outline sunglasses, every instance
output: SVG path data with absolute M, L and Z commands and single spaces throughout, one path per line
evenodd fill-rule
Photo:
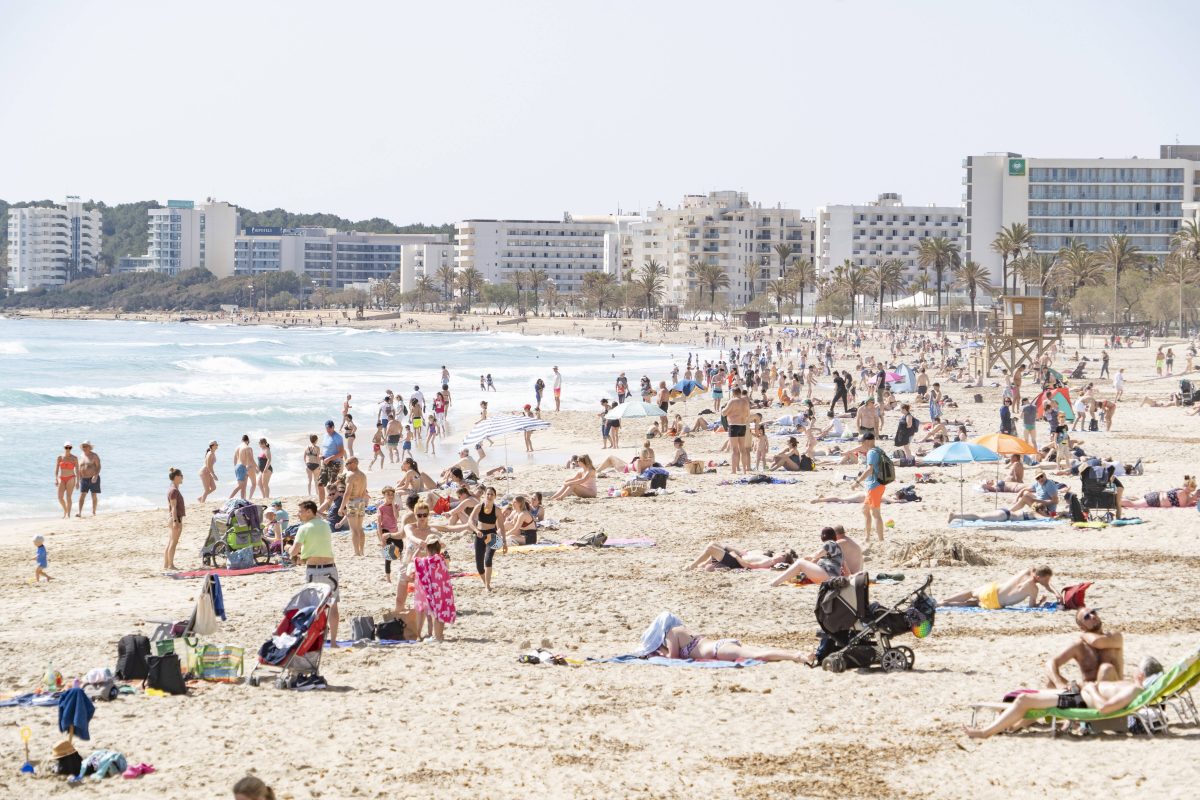
M 1089 611 L 1083 615 L 1082 619 L 1089 620 L 1095 618 L 1097 615 L 1095 611 Z
M 426 518 L 430 515 L 427 513 L 419 513 L 415 515 L 415 516 L 419 518 Z

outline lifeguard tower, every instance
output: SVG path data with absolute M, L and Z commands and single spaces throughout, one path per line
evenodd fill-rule
M 972 372 L 987 374 L 997 365 L 1014 372 L 1020 364 L 1037 365 L 1057 335 L 1046 336 L 1043 320 L 1044 297 L 1039 296 L 1002 296 L 1000 307 L 992 311 L 992 320 L 985 338 L 982 364 Z

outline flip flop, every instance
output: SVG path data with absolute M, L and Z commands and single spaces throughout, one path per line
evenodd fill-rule
M 155 773 L 156 769 L 151 765 L 142 763 L 128 767 L 123 774 L 124 779 L 135 779 L 147 774 Z

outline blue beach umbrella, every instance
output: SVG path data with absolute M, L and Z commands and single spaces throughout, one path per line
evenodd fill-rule
M 968 441 L 954 441 L 936 448 L 921 458 L 922 463 L 943 465 L 950 464 L 958 464 L 960 468 L 960 513 L 962 513 L 964 505 L 963 486 L 964 482 L 962 465 L 968 463 L 986 463 L 997 462 L 1001 460 L 1000 454 L 982 445 Z
M 670 391 L 672 398 L 680 396 L 688 399 L 692 394 L 701 393 L 705 390 L 700 384 L 693 380 L 683 380 L 674 385 Z

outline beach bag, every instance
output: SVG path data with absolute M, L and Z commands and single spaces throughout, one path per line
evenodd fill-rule
M 150 643 L 148 637 L 140 635 L 125 635 L 118 641 L 118 655 L 114 675 L 118 680 L 129 680 L 146 679 L 148 672 L 148 658 L 150 654 Z
M 1085 596 L 1086 590 L 1093 585 L 1092 581 L 1069 586 L 1064 588 L 1062 594 L 1062 608 L 1065 610 L 1077 610 L 1086 606 Z
M 375 628 L 376 637 L 381 640 L 402 641 L 405 639 L 405 625 L 403 619 L 395 619 L 378 624 Z
M 1067 493 L 1066 497 L 1072 522 L 1085 522 L 1089 521 L 1089 517 L 1078 497 L 1073 493 Z
M 804 472 L 808 472 L 815 471 L 815 464 L 812 458 L 811 458 L 806 454 L 801 454 L 799 461 L 799 471 Z
M 875 470 L 875 477 L 878 482 L 883 485 L 887 485 L 895 482 L 895 465 L 891 458 L 880 448 L 872 448 L 879 454 L 879 463 Z
M 230 552 L 228 558 L 229 568 L 235 570 L 240 570 L 253 568 L 256 564 L 253 548 L 248 546 L 241 549 Z
M 240 682 L 243 673 L 244 657 L 244 648 L 228 645 L 204 644 L 196 649 L 194 674 L 199 678 L 208 681 L 231 683 Z
M 186 686 L 184 682 L 178 656 L 172 653 L 161 656 L 152 656 L 148 658 L 148 664 L 147 675 L 143 682 L 143 688 L 156 689 L 174 695 L 186 694 Z
M 155 655 L 164 655 L 172 653 L 178 656 L 182 670 L 186 673 L 195 673 L 195 652 L 199 641 L 194 637 L 178 637 L 176 638 L 164 639 L 155 643 Z
M 984 402 L 983 395 L 978 393 L 974 395 L 974 402 L 977 403 L 982 403 Z
M 664 473 L 655 473 L 650 480 L 650 488 L 655 490 L 662 489 L 666 489 L 667 485 L 667 475 Z
M 689 461 L 684 466 L 685 472 L 689 474 L 703 474 L 705 467 L 703 461 Z
M 607 534 L 601 531 L 583 538 L 574 543 L 576 546 L 584 546 L 603 547 L 607 539 Z
M 352 639 L 356 641 L 363 640 L 372 640 L 376 639 L 376 625 L 372 616 L 360 616 L 352 619 L 351 624 Z
M 195 617 L 191 630 L 195 635 L 206 636 L 215 633 L 218 627 L 218 622 L 214 607 L 212 595 L 208 592 L 203 592 L 197 603 Z
M 445 514 L 451 510 L 449 498 L 441 497 L 436 502 L 433 508 L 433 513 L 438 514 Z
M 1098 432 L 1099 428 L 1099 423 L 1097 419 L 1093 418 L 1088 421 L 1088 432 Z

